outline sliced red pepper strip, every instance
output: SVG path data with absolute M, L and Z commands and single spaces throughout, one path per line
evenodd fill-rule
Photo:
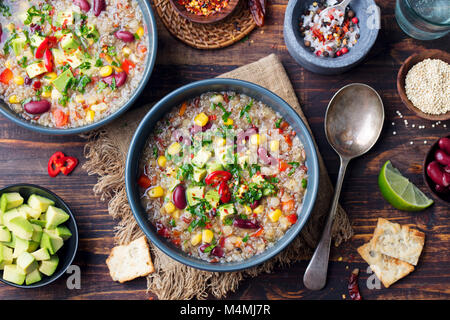
M 78 159 L 74 157 L 68 156 L 66 156 L 62 158 L 56 160 L 56 166 L 60 168 L 61 173 L 65 174 L 63 175 L 68 175 L 74 170 L 78 163 Z
M 62 152 L 58 151 L 59 152 L 55 152 L 50 158 L 48 162 L 48 174 L 52 177 L 56 177 L 59 173 L 61 168 L 59 162 L 59 160 L 65 157 L 65 156 Z
M 226 181 L 222 181 L 219 186 L 218 192 L 221 198 L 222 203 L 228 203 L 231 199 L 231 193 L 229 189 L 228 185 Z
M 205 183 L 208 185 L 212 185 L 215 187 L 221 183 L 222 181 L 226 181 L 230 180 L 232 176 L 231 173 L 230 173 L 226 171 L 222 171 L 218 170 L 220 171 L 215 171 L 209 174 L 205 179 Z
M 52 53 L 50 49 L 48 49 L 45 51 L 44 60 L 44 64 L 45 66 L 47 71 L 50 72 L 53 70 L 54 65 L 53 61 L 53 57 Z
M 46 37 L 36 50 L 35 54 L 35 58 L 38 59 L 42 59 L 46 50 L 49 49 L 55 45 L 57 41 L 56 37 L 50 36 L 52 37 Z

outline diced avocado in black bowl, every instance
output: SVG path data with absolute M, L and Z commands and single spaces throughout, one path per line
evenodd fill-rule
M 34 288 L 43 286 L 52 282 L 65 273 L 75 257 L 78 245 L 78 233 L 75 219 L 70 209 L 64 201 L 52 192 L 42 187 L 30 184 L 16 184 L 0 189 L 0 281 L 13 286 L 23 288 Z

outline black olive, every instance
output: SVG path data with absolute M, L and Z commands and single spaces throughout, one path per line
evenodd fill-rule
M 360 38 L 360 34 L 359 33 L 355 35 L 355 38 L 358 39 Z
M 323 57 L 328 57 L 329 56 L 329 52 L 328 51 L 324 51 L 323 55 L 325 56 Z
M 314 53 L 315 52 L 315 48 L 313 47 L 308 48 L 310 49 L 310 51 Z
M 347 15 L 349 18 L 353 18 L 355 15 L 354 11 L 353 10 L 349 10 L 347 14 Z
M 305 41 L 304 43 L 306 47 L 310 47 L 311 46 L 311 42 L 309 41 Z

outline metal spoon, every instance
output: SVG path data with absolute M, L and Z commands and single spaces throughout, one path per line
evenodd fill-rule
M 382 101 L 377 92 L 369 86 L 358 83 L 354 83 L 343 87 L 332 98 L 328 106 L 325 118 L 325 129 L 327 140 L 340 157 L 340 168 L 337 180 L 335 192 L 327 222 L 320 241 L 308 266 L 305 272 L 303 280 L 306 287 L 311 290 L 320 290 L 325 286 L 328 266 L 331 237 L 331 231 L 336 212 L 337 206 L 346 169 L 350 160 L 363 154 L 370 150 L 378 139 L 382 129 L 384 120 L 384 109 Z
M 328 7 L 321 11 L 319 15 L 321 21 L 323 16 L 328 10 L 335 9 L 343 12 L 344 14 L 345 12 L 345 10 L 348 5 L 352 0 L 343 0 L 343 1 L 333 6 Z

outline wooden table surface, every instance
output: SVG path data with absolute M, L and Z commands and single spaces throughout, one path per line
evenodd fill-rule
M 382 197 L 377 186 L 377 176 L 383 163 L 389 159 L 414 183 L 429 195 L 422 179 L 422 162 L 429 145 L 439 137 L 449 133 L 450 121 L 432 127 L 433 122 L 419 119 L 406 109 L 398 96 L 395 83 L 397 72 L 403 60 L 413 53 L 433 48 L 450 51 L 449 37 L 429 42 L 413 40 L 405 35 L 396 24 L 394 13 L 395 0 L 376 0 L 382 11 L 382 27 L 376 44 L 367 60 L 355 69 L 338 76 L 322 76 L 306 71 L 291 58 L 284 44 L 282 28 L 287 0 L 273 0 L 269 8 L 269 16 L 265 27 L 253 31 L 247 40 L 221 50 L 201 51 L 190 48 L 171 36 L 158 19 L 159 44 L 157 63 L 147 88 L 135 107 L 159 99 L 174 89 L 189 82 L 213 77 L 273 53 L 280 57 L 289 75 L 312 129 L 333 181 L 335 181 L 338 169 L 338 158 L 326 141 L 323 126 L 324 114 L 329 100 L 337 90 L 348 83 L 357 82 L 366 83 L 378 91 L 384 101 L 386 120 L 382 134 L 377 144 L 369 153 L 351 162 L 342 191 L 341 202 L 349 216 L 356 235 L 350 241 L 332 250 L 328 284 L 325 289 L 315 292 L 307 290 L 301 281 L 308 261 L 299 262 L 289 267 L 279 268 L 272 273 L 245 280 L 236 292 L 229 295 L 230 299 L 343 299 L 344 293 L 348 300 L 347 277 L 355 266 L 361 269 L 360 286 L 363 299 L 450 299 L 449 205 L 437 202 L 430 208 L 418 213 L 401 212 L 393 208 Z M 87 175 L 80 165 L 71 176 L 48 177 L 46 166 L 49 156 L 58 150 L 79 158 L 84 164 L 83 151 L 85 141 L 77 136 L 61 137 L 42 135 L 23 129 L 0 116 L 0 186 L 16 183 L 34 183 L 48 188 L 60 195 L 74 210 L 78 223 L 80 240 L 78 253 L 73 263 L 81 267 L 81 289 L 66 289 L 67 274 L 54 283 L 41 289 L 27 290 L 0 285 L 0 299 L 148 299 L 145 279 L 138 279 L 122 285 L 111 280 L 105 261 L 113 244 L 113 230 L 115 223 L 108 214 L 107 205 L 91 192 L 97 177 Z M 370 238 L 379 216 L 396 222 L 413 224 L 426 233 L 426 244 L 418 265 L 414 272 L 388 289 L 369 289 L 365 281 L 371 276 L 367 271 L 367 265 L 356 252 L 356 248 Z M 403 120 L 396 114 L 397 110 L 403 114 Z M 425 129 L 418 130 L 418 125 L 425 125 Z M 402 122 L 408 120 L 408 128 Z

